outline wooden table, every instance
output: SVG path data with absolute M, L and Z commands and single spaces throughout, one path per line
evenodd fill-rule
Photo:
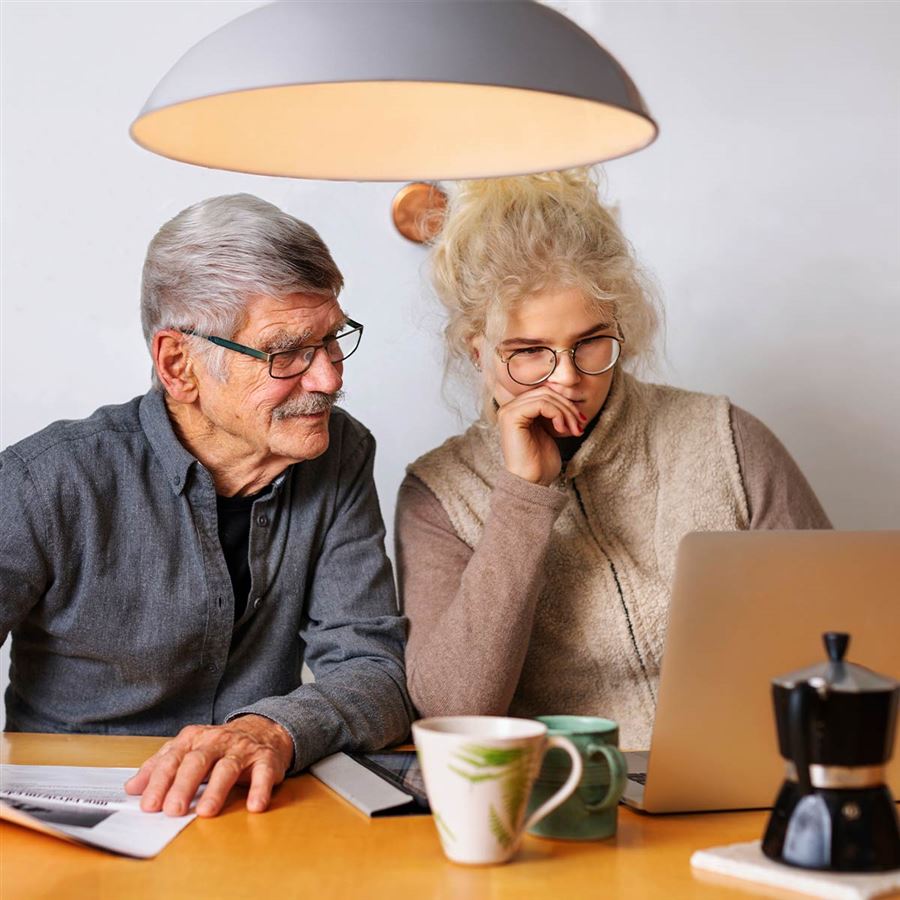
M 444 859 L 431 818 L 423 816 L 370 820 L 310 776 L 291 778 L 277 789 L 270 811 L 249 815 L 244 808 L 245 790 L 236 790 L 220 817 L 193 821 L 155 860 L 137 861 L 74 845 L 6 823 L 0 823 L 0 897 L 4 900 L 32 898 L 222 898 L 307 898 L 313 900 L 388 898 L 467 900 L 543 897 L 564 900 L 585 897 L 622 898 L 717 898 L 779 895 L 742 884 L 702 881 L 692 874 L 688 860 L 695 849 L 760 837 L 767 817 L 761 812 L 645 817 L 621 808 L 617 837 L 594 843 L 553 841 L 526 836 L 518 856 L 508 865 L 479 868 L 458 866 Z M 3 763 L 117 766 L 137 766 L 163 742 L 158 738 L 11 734 L 2 736 Z

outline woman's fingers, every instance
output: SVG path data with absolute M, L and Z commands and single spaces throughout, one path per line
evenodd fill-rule
M 498 416 L 502 450 L 506 467 L 511 473 L 535 483 L 550 484 L 558 477 L 561 467 L 561 456 L 554 438 L 583 435 L 583 415 L 574 403 L 546 386 L 541 386 L 516 396 L 498 410 Z
M 562 466 L 560 451 L 555 439 L 571 436 L 582 436 L 587 419 L 576 403 L 546 385 L 541 385 L 511 398 L 497 409 L 502 451 L 506 468 L 511 473 L 534 483 L 549 485 L 558 477 Z
M 553 423 L 558 435 L 570 434 L 576 436 L 582 434 L 584 418 L 574 403 L 546 388 L 527 392 L 517 397 L 499 411 L 498 418 L 501 422 L 505 419 L 520 427 L 530 427 L 536 418 L 545 418 Z
M 580 432 L 582 422 L 586 421 L 575 403 L 548 387 L 542 385 L 537 388 L 519 395 L 513 402 L 527 404 L 533 401 L 540 400 L 559 408 L 566 418 L 567 423 L 573 425 L 576 430 Z

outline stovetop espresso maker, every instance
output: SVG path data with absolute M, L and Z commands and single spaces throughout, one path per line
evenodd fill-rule
M 886 764 L 891 757 L 895 733 L 900 682 L 844 660 L 849 640 L 848 634 L 831 632 L 823 635 L 829 661 L 773 680 L 773 695 L 780 752 L 786 763 L 786 779 L 778 795 L 763 839 L 762 850 L 769 858 L 795 866 L 813 869 L 849 872 L 872 872 L 900 868 L 900 824 L 894 800 L 886 783 Z

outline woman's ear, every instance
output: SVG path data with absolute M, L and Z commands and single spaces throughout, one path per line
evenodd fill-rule
M 469 341 L 470 356 L 474 366 L 479 372 L 483 370 L 482 353 L 484 343 L 484 339 L 483 335 L 475 335 Z
M 166 329 L 155 334 L 151 346 L 151 352 L 157 375 L 165 390 L 174 400 L 184 403 L 191 403 L 196 400 L 198 392 L 197 380 L 193 370 L 193 363 L 186 346 L 185 334 L 173 329 Z

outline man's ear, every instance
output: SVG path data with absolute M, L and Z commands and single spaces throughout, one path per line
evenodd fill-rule
M 193 403 L 198 397 L 198 387 L 194 369 L 194 363 L 189 354 L 185 335 L 175 329 L 168 329 L 157 332 L 154 336 L 151 345 L 151 352 L 157 376 L 168 394 L 175 400 L 182 403 Z

